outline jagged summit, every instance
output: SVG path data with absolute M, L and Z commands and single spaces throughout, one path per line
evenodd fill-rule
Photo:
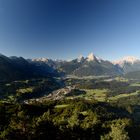
M 92 53 L 91 53 L 86 57 L 82 56 L 84 55 L 79 55 L 78 59 L 77 57 L 77 62 L 82 62 L 84 60 L 88 61 L 88 62 L 96 60 L 97 61 L 102 62 L 100 61 L 104 60 L 99 57 L 97 57 Z M 68 61 L 68 62 L 73 60 L 59 60 L 55 59 L 57 60 L 52 60 L 45 57 L 43 58 L 44 57 L 40 58 L 37 58 L 31 59 L 32 61 L 37 62 L 42 62 L 46 63 L 50 61 L 57 61 L 61 62 Z
M 78 62 L 80 62 L 84 60 L 84 58 L 81 54 L 77 59 Z
M 103 61 L 103 59 L 101 59 L 101 58 L 94 55 L 94 53 L 90 53 L 87 57 L 87 60 L 88 62 L 93 61 L 98 61 L 99 63 Z
M 96 56 L 92 53 L 90 53 L 87 57 L 87 61 L 92 61 L 97 60 Z
M 128 62 L 133 63 L 139 60 L 135 57 L 133 56 L 128 56 L 126 57 L 125 57 L 121 60 Z
M 112 62 L 100 58 L 95 55 L 93 54 L 95 53 L 90 53 L 88 56 L 84 57 L 81 54 L 78 58 L 68 61 L 63 61 L 65 60 L 60 61 L 56 60 L 52 60 L 47 58 L 42 58 L 32 59 L 33 64 L 39 65 L 39 66 L 43 65 L 44 66 L 45 64 L 55 69 L 59 69 L 57 70 L 62 71 L 66 74 L 72 75 L 70 74 L 72 74 L 80 76 L 99 75 L 106 75 L 123 74 L 135 71 L 139 71 L 140 69 L 140 61 L 138 58 L 131 56 L 127 56 L 119 60 Z
M 32 59 L 32 61 L 41 62 L 48 62 L 49 61 L 48 58 L 34 58 L 36 59 Z

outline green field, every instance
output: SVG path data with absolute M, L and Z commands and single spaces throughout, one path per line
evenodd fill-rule
M 140 83 L 134 83 L 129 86 L 140 87 Z
M 129 80 L 125 78 L 121 77 L 116 77 L 115 80 L 119 82 L 128 82 Z
M 23 94 L 26 93 L 32 93 L 33 92 L 33 88 L 29 87 L 31 88 L 25 88 L 19 89 L 16 91 Z
M 69 104 L 64 104 L 60 105 L 56 105 L 55 108 L 65 108 L 69 106 Z
M 108 98 L 110 102 L 111 101 L 118 100 L 118 99 L 127 97 L 139 95 L 140 94 L 139 91 L 135 91 L 137 92 L 126 94 L 128 93 L 118 95 L 116 96 L 110 97 Z
M 100 101 L 105 101 L 106 99 L 107 94 L 105 93 L 109 92 L 108 89 L 89 89 L 91 90 L 87 89 L 89 90 L 85 89 L 83 90 L 87 93 L 83 95 L 79 95 L 79 97 L 83 97 L 88 100 L 90 100 L 94 99 Z
M 107 89 L 87 89 L 89 90 L 85 89 L 81 89 L 83 90 L 87 93 L 86 94 L 82 94 L 77 96 L 71 96 L 66 99 L 82 98 L 86 99 L 87 100 L 94 100 L 94 99 L 100 102 L 104 102 L 108 101 L 106 102 L 116 101 L 120 99 L 121 98 L 129 97 L 134 96 L 138 96 L 140 94 L 139 91 L 138 91 L 131 93 L 125 93 L 114 96 L 108 97 L 107 96 L 110 91 Z M 62 108 L 64 106 L 64 107 L 68 105 L 63 105 L 62 104 Z M 60 106 L 61 108 L 61 105 Z

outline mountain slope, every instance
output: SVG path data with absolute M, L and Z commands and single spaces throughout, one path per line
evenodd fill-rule
M 17 69 L 13 63 L 13 61 L 9 58 L 3 55 L 0 55 L 0 80 L 8 80 L 6 79 L 10 80 L 14 79 L 18 79 L 24 76 L 22 72 Z
M 132 79 L 140 80 L 140 71 L 135 71 L 127 73 L 123 76 L 125 76 L 125 78 Z
M 41 69 L 43 68 L 35 65 L 36 64 L 30 63 L 28 61 L 21 57 L 7 57 L 3 55 L 0 55 L 0 81 L 15 80 L 30 78 L 36 77 L 45 76 L 55 75 L 55 71 L 53 71 L 51 67 L 48 66 L 48 70 L 47 68 L 45 69 Z M 47 67 L 47 65 L 44 66 Z
M 119 69 L 108 61 L 101 61 L 103 62 L 95 61 L 89 61 L 91 62 L 86 61 L 80 66 L 82 67 L 80 67 L 73 72 L 75 75 L 80 76 L 84 76 L 99 75 L 119 75 L 121 74 L 121 70 L 117 70 Z

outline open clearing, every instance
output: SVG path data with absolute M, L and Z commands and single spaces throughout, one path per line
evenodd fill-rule
M 56 105 L 55 108 L 65 108 L 69 106 L 69 104 L 64 104 L 60 105 Z

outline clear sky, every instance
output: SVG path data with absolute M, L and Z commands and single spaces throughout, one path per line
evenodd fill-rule
M 111 60 L 117 59 L 123 56 L 131 55 L 140 58 L 140 0 L 0 0 L 0 53 L 2 53 L 9 56 L 13 55 L 20 56 L 27 58 L 42 57 L 46 57 L 54 59 L 71 59 L 76 57 L 82 54 L 85 56 L 92 51 L 96 55 L 106 59 Z

